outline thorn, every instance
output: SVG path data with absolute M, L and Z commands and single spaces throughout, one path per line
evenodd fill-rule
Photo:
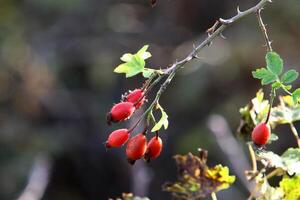
M 222 34 L 224 33 L 220 33 L 220 37 L 225 40 L 228 39 Z
M 212 41 L 208 43 L 207 46 L 208 46 L 212 45 Z M 209 34 L 208 36 L 210 36 Z
M 240 10 L 239 6 L 237 6 L 237 13 L 240 14 L 242 13 Z
M 195 44 L 193 42 L 193 50 L 196 51 L 197 49 Z
M 200 58 L 196 53 L 195 55 L 194 53 L 193 58 L 200 60 Z

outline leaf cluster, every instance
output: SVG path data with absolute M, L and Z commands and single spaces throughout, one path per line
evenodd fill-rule
M 228 188 L 235 180 L 235 176 L 229 175 L 229 171 L 228 167 L 224 167 L 221 165 L 217 165 L 213 167 L 207 166 L 207 151 L 200 150 L 200 156 L 196 156 L 191 153 L 184 155 L 177 155 L 174 157 L 176 161 L 179 174 L 177 182 L 171 183 L 166 183 L 163 187 L 164 190 L 172 193 L 176 199 L 186 200 L 193 199 L 201 199 L 212 193 Z
M 268 52 L 265 57 L 266 63 L 266 67 L 257 69 L 256 70 L 252 72 L 253 77 L 261 80 L 261 84 L 263 85 L 267 85 L 272 84 L 272 89 L 276 90 L 280 88 L 281 88 L 287 93 L 291 95 L 295 104 L 300 100 L 300 88 L 297 89 L 292 92 L 290 92 L 290 91 L 292 87 L 290 84 L 296 80 L 298 78 L 299 74 L 296 70 L 292 69 L 287 71 L 283 73 L 284 69 L 283 62 L 282 58 L 275 52 Z

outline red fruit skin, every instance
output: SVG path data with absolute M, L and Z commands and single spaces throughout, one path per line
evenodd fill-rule
M 147 147 L 147 140 L 144 134 L 142 133 L 140 133 L 129 140 L 127 144 L 126 151 L 127 159 L 130 164 L 134 164 L 135 161 L 143 157 L 146 151 Z
M 144 91 L 141 89 L 135 89 L 135 90 L 131 92 L 126 96 L 124 101 L 134 103 L 132 104 L 137 104 L 135 105 L 136 109 L 138 109 L 143 105 L 145 101 L 145 97 L 143 97 L 140 101 L 140 98 L 144 95 Z
M 119 129 L 114 131 L 110 134 L 106 143 L 106 147 L 109 148 L 115 147 L 119 147 L 126 143 L 128 141 L 130 134 L 128 130 L 129 129 Z
M 252 134 L 252 140 L 257 146 L 261 146 L 265 145 L 268 141 L 270 137 L 270 130 L 267 124 L 266 123 L 262 123 L 260 124 L 259 124 L 253 129 Z
M 116 122 L 123 121 L 131 117 L 135 110 L 133 103 L 129 102 L 120 102 L 122 103 L 115 104 L 112 108 L 109 114 L 108 115 L 108 122 L 113 121 L 111 122 Z
M 149 161 L 154 159 L 158 157 L 160 154 L 162 150 L 163 144 L 162 146 L 162 141 L 160 137 L 156 137 L 156 136 L 154 137 L 150 140 L 148 144 L 147 149 L 145 156 L 145 160 L 149 162 Z

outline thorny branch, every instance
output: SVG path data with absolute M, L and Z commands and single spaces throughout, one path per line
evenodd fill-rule
M 266 44 L 265 44 L 267 48 L 268 51 L 273 51 L 271 46 L 272 42 L 269 38 L 265 24 L 264 24 L 262 19 L 261 14 L 262 9 L 259 9 L 256 13 L 257 18 L 258 20 L 259 26 L 261 30 L 262 34 L 263 33 Z
M 197 53 L 202 49 L 207 46 L 209 46 L 214 39 L 219 36 L 223 37 L 222 36 L 222 33 L 226 28 L 235 23 L 241 19 L 249 15 L 259 13 L 261 9 L 263 9 L 266 4 L 273 2 L 270 0 L 262 0 L 254 6 L 244 11 L 241 11 L 238 6 L 237 9 L 237 14 L 234 16 L 228 19 L 223 19 L 221 18 L 215 22 L 213 26 L 207 30 L 208 35 L 206 39 L 201 43 L 197 46 L 194 46 L 193 50 L 183 59 L 174 63 L 169 67 L 161 71 L 165 72 L 157 78 L 159 82 L 160 81 L 166 76 L 168 77 L 166 79 L 160 87 L 158 91 L 154 100 L 146 111 L 142 114 L 141 118 L 143 118 L 148 114 L 151 112 L 154 107 L 158 102 L 162 93 L 163 93 L 174 77 L 178 69 L 185 65 L 187 63 L 196 58 L 198 59 L 198 57 Z M 140 119 L 138 123 L 140 123 Z

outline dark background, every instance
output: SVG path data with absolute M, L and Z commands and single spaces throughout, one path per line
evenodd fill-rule
M 229 17 L 236 14 L 237 4 L 243 10 L 259 2 L 252 0 L 158 0 L 157 7 L 151 8 L 146 0 L 0 0 L 0 200 L 18 199 L 21 195 L 20 200 L 35 200 L 29 195 L 36 195 L 40 191 L 43 200 L 101 200 L 119 196 L 123 192 L 133 192 L 138 195 L 149 196 L 152 200 L 171 199 L 169 194 L 161 191 L 161 185 L 167 180 L 172 181 L 176 179 L 176 168 L 172 155 L 180 153 L 195 152 L 200 147 L 209 150 L 209 165 L 221 163 L 230 167 L 232 174 L 241 175 L 231 189 L 218 192 L 219 199 L 245 199 L 249 193 L 242 179 L 243 171 L 249 167 L 245 145 L 239 140 L 231 140 L 239 123 L 239 108 L 249 102 L 261 85 L 251 77 L 251 71 L 257 67 L 263 67 L 265 50 L 263 38 L 254 15 L 247 17 L 224 32 L 227 40 L 217 38 L 212 46 L 200 52 L 201 61 L 194 61 L 180 71 L 162 97 L 160 102 L 169 115 L 170 125 L 169 129 L 161 132 L 164 143 L 164 151 L 158 159 L 148 164 L 140 161 L 132 168 L 125 160 L 124 148 L 106 151 L 103 144 L 111 131 L 119 127 L 129 126 L 136 120 L 110 127 L 106 124 L 105 115 L 114 102 L 118 102 L 122 93 L 141 86 L 143 81 L 141 75 L 127 80 L 123 75 L 114 74 L 113 70 L 120 62 L 119 57 L 124 53 L 135 52 L 145 44 L 149 44 L 153 57 L 147 61 L 147 66 L 154 68 L 165 68 L 177 59 L 183 58 L 192 48 L 193 43 L 197 44 L 206 37 L 205 32 L 219 17 Z M 299 69 L 300 57 L 300 3 L 296 0 L 275 1 L 262 12 L 275 50 L 284 58 L 286 67 Z M 290 145 L 295 146 L 292 134 L 284 125 L 275 131 L 281 139 L 271 147 L 278 153 L 282 153 Z M 230 141 L 222 143 L 222 136 Z M 299 80 L 294 86 L 300 86 Z M 148 99 L 153 99 L 153 93 Z

